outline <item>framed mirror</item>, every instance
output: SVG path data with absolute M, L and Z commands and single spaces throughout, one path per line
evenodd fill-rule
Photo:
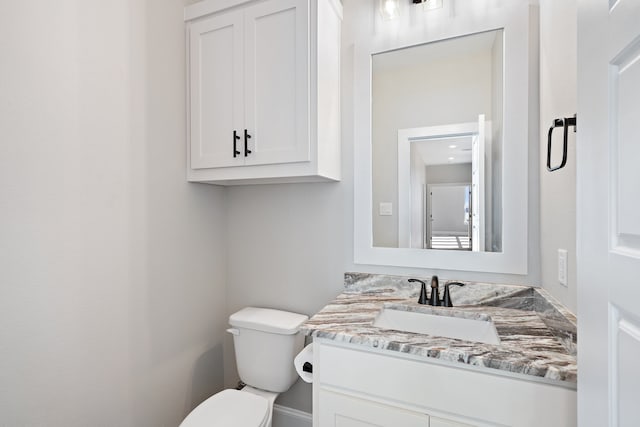
M 372 55 L 372 143 L 373 247 L 384 247 L 501 252 L 501 191 L 503 30 L 495 30 Z M 393 216 L 393 206 L 397 206 L 397 215 Z
M 528 159 L 531 117 L 535 110 L 529 106 L 529 75 L 535 64 L 535 24 L 527 1 L 514 1 L 480 9 L 471 2 L 456 3 L 456 11 L 429 17 L 435 22 L 403 26 L 374 21 L 367 37 L 365 28 L 355 48 L 355 263 L 438 269 L 520 274 L 527 274 L 528 184 Z

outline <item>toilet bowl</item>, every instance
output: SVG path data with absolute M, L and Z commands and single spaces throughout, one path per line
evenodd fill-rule
M 228 427 L 271 427 L 273 404 L 278 393 L 270 393 L 272 396 L 265 396 L 261 393 L 269 393 L 247 387 L 241 390 L 229 389 L 224 390 L 210 397 L 199 405 L 185 418 L 179 427 L 209 427 L 213 426 Z M 262 394 L 256 393 L 257 390 Z
M 304 339 L 298 332 L 300 325 L 309 318 L 300 314 L 264 308 L 247 307 L 231 315 L 228 323 L 233 327 L 227 330 L 233 335 L 236 360 L 240 378 L 247 385 L 242 390 L 226 389 L 210 397 L 195 408 L 181 423 L 180 427 L 271 427 L 274 402 L 279 393 L 288 390 L 298 377 L 294 369 L 293 360 L 295 356 L 303 347 Z

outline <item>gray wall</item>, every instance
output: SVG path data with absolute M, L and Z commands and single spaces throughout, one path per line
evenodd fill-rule
M 464 221 L 464 188 L 457 187 L 455 192 L 445 195 L 440 191 L 440 201 L 444 204 L 440 206 L 435 205 L 431 207 L 433 216 L 432 229 L 432 234 L 437 235 L 441 232 L 468 232 L 468 228 Z M 463 184 L 471 184 L 472 178 L 472 167 L 470 163 L 463 164 L 441 165 L 425 166 L 425 182 L 428 194 L 430 184 L 450 184 L 454 183 Z M 427 194 L 427 206 L 432 199 Z
M 502 32 L 502 37 L 497 38 L 492 51 L 492 91 L 493 95 L 492 112 L 492 122 L 491 175 L 491 227 L 487 224 L 487 232 L 492 238 L 486 237 L 487 244 L 490 244 L 489 250 L 499 252 L 502 250 L 502 168 L 502 134 L 504 113 L 503 110 L 503 84 L 504 48 L 503 43 L 504 32 Z
M 483 274 L 479 273 L 363 265 L 353 264 L 353 122 L 353 67 L 354 41 L 358 28 L 368 28 L 373 19 L 374 8 L 370 0 L 349 0 L 344 3 L 342 58 L 342 167 L 343 179 L 340 183 L 246 186 L 229 188 L 227 194 L 228 246 L 227 308 L 229 313 L 249 304 L 288 309 L 311 315 L 341 292 L 344 272 L 349 271 L 424 276 L 440 273 L 441 277 L 463 280 L 482 280 L 507 283 L 539 284 L 538 174 L 539 170 L 538 127 L 531 128 L 529 200 L 530 209 L 529 222 L 529 275 Z M 293 389 L 279 397 L 278 403 L 311 412 L 311 386 L 299 381 Z M 225 348 L 225 382 L 229 387 L 237 380 L 231 339 L 227 338 Z M 531 89 L 534 105 L 537 101 L 537 69 L 533 69 Z M 536 124 L 538 109 L 533 108 L 531 120 Z
M 91 0 L 56 2 L 37 0 L 26 2 L 1 2 L 0 13 L 0 223 L 0 426 L 175 426 L 200 401 L 223 387 L 222 341 L 226 322 L 225 279 L 225 228 L 224 191 L 218 187 L 192 185 L 185 182 L 184 33 L 182 2 L 167 0 L 96 1 Z
M 344 272 L 348 270 L 348 260 L 352 258 L 351 249 L 346 242 L 352 229 L 346 214 L 351 208 L 344 183 L 242 186 L 228 189 L 228 263 L 227 308 L 229 314 L 245 306 L 258 306 L 282 309 L 311 315 L 318 311 L 341 291 Z M 299 380 L 292 390 L 279 397 L 277 403 L 311 412 L 311 386 Z M 238 380 L 234 361 L 232 338 L 227 337 L 225 349 L 225 378 L 227 386 L 234 386 Z
M 541 246 L 542 285 L 564 304 L 573 311 L 577 311 L 576 254 L 576 138 L 573 132 L 569 133 L 569 148 L 567 166 L 563 169 L 552 173 L 546 172 L 546 137 L 548 128 L 555 117 L 571 117 L 577 110 L 577 85 L 576 80 L 577 70 L 576 47 L 577 39 L 576 0 L 555 1 L 551 0 L 540 0 L 541 45 L 540 50 L 540 154 L 541 186 L 540 190 Z M 568 250 L 568 287 L 561 286 L 557 279 L 558 275 L 557 252 L 558 248 Z M 554 141 L 561 144 L 561 137 Z M 560 136 L 561 132 L 555 131 L 556 136 Z
M 469 227 L 466 223 L 465 206 L 465 198 L 468 193 L 468 186 L 455 185 L 457 186 L 443 186 L 430 188 L 431 196 L 427 201 L 432 201 L 431 212 L 432 221 L 431 226 L 433 236 L 448 236 L 452 234 L 468 236 Z
M 549 215 L 539 208 L 539 163 L 538 129 L 531 129 L 530 166 L 529 275 L 523 276 L 353 265 L 353 43 L 356 27 L 372 20 L 371 0 L 348 0 L 344 5 L 342 92 L 343 130 L 343 179 L 342 183 L 253 186 L 224 189 L 214 186 L 186 184 L 184 168 L 184 32 L 181 3 L 167 0 L 116 2 L 77 1 L 55 2 L 3 3 L 0 15 L 3 65 L 0 69 L 0 131 L 2 135 L 0 165 L 0 348 L 1 360 L 0 425 L 95 425 L 141 426 L 176 425 L 193 406 L 222 387 L 222 344 L 224 340 L 224 383 L 232 386 L 236 379 L 231 340 L 223 337 L 227 315 L 246 305 L 260 305 L 313 314 L 341 291 L 344 271 L 426 276 L 436 273 L 446 278 L 539 284 L 538 214 Z M 279 399 L 279 403 L 310 412 L 312 387 L 300 382 Z M 571 217 L 558 225 L 557 229 L 574 226 Z M 535 77 L 530 89 L 533 95 L 538 89 Z
M 472 178 L 471 163 L 460 163 L 462 164 L 440 165 L 429 165 L 425 167 L 425 180 L 426 184 L 461 183 L 471 183 Z

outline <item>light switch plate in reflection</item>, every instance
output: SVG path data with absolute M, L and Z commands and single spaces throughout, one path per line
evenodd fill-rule
M 390 202 L 383 202 L 379 203 L 379 215 L 382 216 L 391 216 L 393 213 L 392 203 Z

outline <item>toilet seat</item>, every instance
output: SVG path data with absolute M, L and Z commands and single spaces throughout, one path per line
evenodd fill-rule
M 247 393 L 232 389 L 226 389 L 210 397 L 195 408 L 184 420 L 179 427 L 210 427 L 215 425 L 217 427 L 264 427 L 268 423 L 269 415 L 269 402 L 264 398 L 255 394 Z

